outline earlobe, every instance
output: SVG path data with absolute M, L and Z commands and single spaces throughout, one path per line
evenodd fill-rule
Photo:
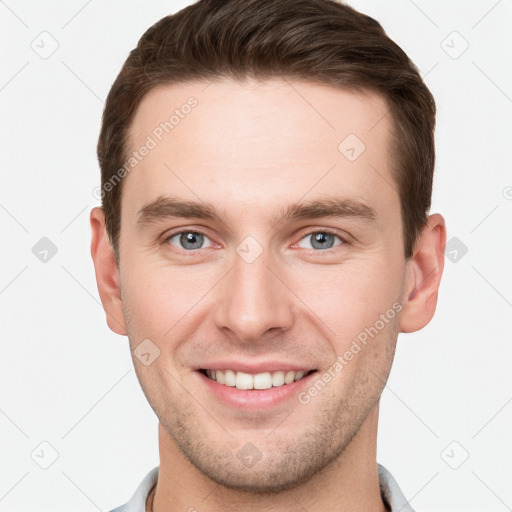
M 123 312 L 121 295 L 119 286 L 120 280 L 114 252 L 110 243 L 105 227 L 104 211 L 100 208 L 96 207 L 91 211 L 90 220 L 92 233 L 91 248 L 91 255 L 94 262 L 97 286 L 106 315 L 108 327 L 114 332 L 121 335 L 127 334 Z
M 404 333 L 418 331 L 427 325 L 433 317 L 436 309 L 438 292 L 444 267 L 444 254 L 446 242 L 446 230 L 444 218 L 438 214 L 428 216 L 427 223 L 418 238 L 413 255 L 408 262 L 402 313 L 400 323 L 400 331 Z

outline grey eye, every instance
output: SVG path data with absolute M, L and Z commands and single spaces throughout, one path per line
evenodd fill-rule
M 209 238 L 202 234 L 197 232 L 191 231 L 183 231 L 185 232 L 178 233 L 168 238 L 170 244 L 176 246 L 179 248 L 187 250 L 191 250 L 200 249 L 211 245 Z M 207 241 L 209 245 L 202 246 Z
M 299 244 L 302 248 L 320 250 L 325 249 L 329 249 L 335 246 L 335 241 L 337 239 L 342 242 L 341 238 L 337 235 L 327 232 L 321 231 L 311 233 L 304 237 Z M 300 245 L 304 240 L 307 245 Z M 339 243 L 336 245 L 340 245 Z

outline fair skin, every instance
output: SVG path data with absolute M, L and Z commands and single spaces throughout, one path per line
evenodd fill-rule
M 390 371 L 398 333 L 418 331 L 430 321 L 434 313 L 443 266 L 446 232 L 442 216 L 431 215 L 417 242 L 413 257 L 405 260 L 399 197 L 391 171 L 392 158 L 387 144 L 391 127 L 384 100 L 373 93 L 351 92 L 317 84 L 276 80 L 239 82 L 225 80 L 156 87 L 143 100 L 132 123 L 130 151 L 140 147 L 154 128 L 193 95 L 199 103 L 124 179 L 118 269 L 106 232 L 101 208 L 91 211 L 92 249 L 99 291 L 111 330 L 128 337 L 132 351 L 146 338 L 160 349 L 160 356 L 147 366 L 133 356 L 138 379 L 159 421 L 160 469 L 152 506 L 154 512 L 197 510 L 203 511 L 385 511 L 378 484 L 376 449 L 379 398 Z M 212 381 L 199 369 L 236 369 L 256 374 L 280 369 L 317 370 L 292 384 L 261 390 L 241 390 Z M 351 345 L 355 338 L 399 302 L 401 308 L 307 405 L 297 400 Z M 345 201 L 337 217 L 309 209 L 302 216 L 284 215 L 289 206 L 327 200 Z M 208 204 L 213 216 L 199 215 L 198 210 L 177 216 L 175 204 L 155 209 L 147 206 L 160 199 Z M 367 148 L 355 161 L 349 161 L 337 148 L 346 135 L 355 133 Z M 254 463 L 243 458 L 245 452 L 256 454 Z

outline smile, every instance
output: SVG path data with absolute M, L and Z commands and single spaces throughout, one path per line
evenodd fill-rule
M 303 371 L 284 371 L 264 372 L 256 374 L 252 374 L 240 371 L 228 370 L 214 370 L 202 369 L 201 372 L 212 380 L 225 386 L 234 387 L 241 390 L 263 390 L 275 387 L 279 387 L 293 383 L 316 371 L 317 370 Z

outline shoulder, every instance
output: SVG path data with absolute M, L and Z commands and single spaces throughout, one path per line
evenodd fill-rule
M 145 512 L 145 506 L 147 498 L 151 490 L 157 482 L 158 478 L 158 473 L 159 467 L 157 466 L 150 471 L 144 478 L 128 502 L 110 511 L 111 512 Z
M 391 512 L 414 512 L 408 500 L 406 499 L 396 481 L 389 471 L 382 465 L 378 464 L 379 483 L 382 497 L 385 502 L 388 506 Z

